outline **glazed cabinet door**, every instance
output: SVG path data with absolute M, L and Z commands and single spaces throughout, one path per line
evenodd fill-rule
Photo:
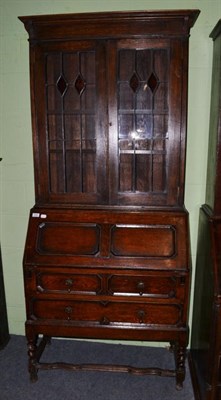
M 183 151 L 182 147 L 182 121 L 181 106 L 185 107 L 185 94 L 183 73 L 184 69 L 182 56 L 185 44 L 177 40 L 159 39 L 150 39 L 122 40 L 109 42 L 109 75 L 108 82 L 112 83 L 109 87 L 110 147 L 110 166 L 111 204 L 162 205 L 174 205 L 179 203 L 179 192 L 182 176 Z
M 93 40 L 50 43 L 44 42 L 32 47 L 32 72 L 35 103 L 33 100 L 35 160 L 37 203 L 59 203 L 152 206 L 171 206 L 183 203 L 183 196 L 186 100 L 186 76 L 183 55 L 186 50 L 186 41 L 148 38 L 150 39 L 133 39 Z
M 107 118 L 105 68 L 105 47 L 101 41 L 63 42 L 55 43 L 43 42 L 32 47 L 31 65 L 33 94 L 35 101 L 33 101 L 35 161 L 36 187 L 36 197 L 38 203 L 63 203 L 88 204 L 105 203 L 107 199 L 106 182 L 106 136 Z

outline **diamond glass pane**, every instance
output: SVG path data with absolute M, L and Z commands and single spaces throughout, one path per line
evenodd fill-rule
M 133 91 L 136 92 L 139 86 L 139 79 L 136 73 L 134 73 L 131 78 L 130 81 L 130 86 Z
M 57 87 L 61 95 L 63 96 L 67 88 L 67 83 L 64 77 L 62 76 L 64 75 L 61 75 L 58 80 L 57 83 Z
M 153 73 L 152 73 L 149 78 L 147 82 L 148 85 L 152 92 L 153 93 L 156 89 L 158 85 L 158 80 L 155 74 Z
M 82 94 L 85 89 L 86 85 L 85 81 L 84 80 L 80 74 L 79 74 L 75 82 L 75 87 L 77 91 L 80 94 L 78 95 Z

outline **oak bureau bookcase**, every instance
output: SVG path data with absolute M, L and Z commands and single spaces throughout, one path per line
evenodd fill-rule
M 175 376 L 177 389 L 181 388 L 185 377 L 185 353 L 188 342 L 188 313 L 190 268 L 188 214 L 184 205 L 188 56 L 189 32 L 199 14 L 199 10 L 111 12 L 20 17 L 29 35 L 30 51 L 31 95 L 36 201 L 30 215 L 24 258 L 24 276 L 27 314 L 26 327 L 31 381 L 36 381 L 38 369 L 63 367 L 77 369 L 75 364 L 49 364 L 41 362 L 40 358 L 45 345 L 51 337 L 67 337 L 156 341 L 170 343 L 175 355 L 175 370 L 156 368 L 141 369 L 130 367 L 103 365 L 81 365 L 81 369 L 97 369 Z

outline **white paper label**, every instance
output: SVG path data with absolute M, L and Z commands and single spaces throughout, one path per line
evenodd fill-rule
M 33 218 L 37 218 L 41 215 L 38 213 L 32 213 L 32 216 Z

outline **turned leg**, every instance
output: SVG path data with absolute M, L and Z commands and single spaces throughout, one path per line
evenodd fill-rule
M 183 388 L 183 384 L 185 377 L 185 364 L 186 348 L 179 345 L 177 345 L 175 356 L 176 360 L 176 388 L 177 390 L 181 390 Z
M 38 373 L 37 364 L 37 355 L 36 357 L 37 351 L 37 344 L 38 336 L 33 337 L 35 338 L 28 339 L 28 353 L 29 361 L 28 368 L 31 382 L 35 382 L 39 379 L 38 378 L 37 371 Z

